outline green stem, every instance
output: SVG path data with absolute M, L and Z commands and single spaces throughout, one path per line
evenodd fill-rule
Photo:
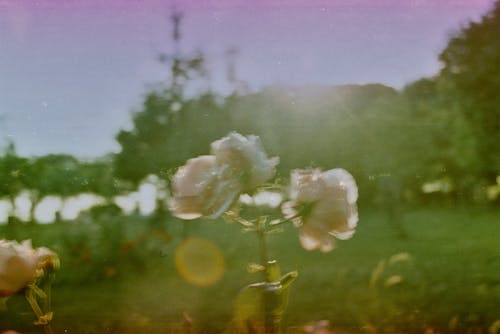
M 34 313 L 37 318 L 37 319 L 41 317 L 43 314 L 43 313 L 37 302 L 35 297 L 34 297 L 32 289 L 29 286 L 28 289 L 26 292 L 25 297 Z
M 46 280 L 44 284 L 44 289 L 46 296 L 43 301 L 43 307 L 45 312 L 49 312 L 51 309 L 51 285 L 53 278 L 53 274 L 49 274 L 49 276 Z
M 37 301 L 33 291 L 30 286 L 26 292 L 25 297 L 36 316 L 38 321 L 44 314 Z M 44 332 L 44 334 L 53 334 L 52 328 L 49 321 L 49 323 L 42 325 L 42 328 Z
M 189 221 L 184 221 L 182 226 L 182 230 L 181 234 L 182 240 L 186 240 L 189 237 L 191 226 Z
M 279 226 L 284 224 L 286 223 L 293 222 L 294 219 L 302 216 L 305 210 L 302 210 L 300 211 L 294 215 L 290 217 L 283 219 L 280 220 L 270 224 L 273 227 Z
M 50 323 L 46 325 L 44 325 L 42 326 L 44 331 L 44 334 L 53 334 L 53 331 L 51 326 Z
M 247 229 L 251 229 L 255 228 L 255 227 L 254 223 L 251 222 L 241 218 L 239 218 L 235 221 L 238 223 L 243 227 Z
M 257 234 L 259 238 L 259 243 L 260 253 L 261 263 L 266 269 L 264 272 L 265 278 L 267 278 L 266 273 L 267 268 L 268 266 L 269 259 L 267 243 L 266 236 L 266 221 L 264 220 L 259 220 L 257 228 Z
M 265 270 L 267 270 L 269 260 L 267 244 L 265 236 L 265 233 L 259 232 L 258 235 L 259 235 L 260 245 L 260 255 L 262 264 L 265 268 L 264 273 L 264 277 L 267 277 Z
M 265 217 L 261 217 L 258 222 L 256 231 L 258 235 L 259 239 L 260 255 L 262 264 L 265 268 L 263 272 L 264 278 L 266 283 L 273 283 L 271 276 L 269 271 L 272 270 L 270 266 L 271 261 L 269 260 L 268 247 L 266 238 L 267 226 L 267 220 Z M 270 293 L 266 291 L 264 295 L 263 307 L 264 309 L 264 330 L 265 334 L 280 334 L 280 322 L 276 320 L 273 314 L 273 309 L 272 302 L 270 302 L 269 298 L 273 298 L 275 297 L 268 294 Z M 271 292 L 272 295 L 274 292 Z

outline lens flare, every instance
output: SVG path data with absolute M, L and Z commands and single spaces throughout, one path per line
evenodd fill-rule
M 221 279 L 225 270 L 225 262 L 224 257 L 219 247 L 215 244 L 208 240 L 201 238 L 190 237 L 182 242 L 177 248 L 175 254 L 175 265 L 177 270 L 181 277 L 191 284 L 199 286 L 206 286 L 213 285 Z

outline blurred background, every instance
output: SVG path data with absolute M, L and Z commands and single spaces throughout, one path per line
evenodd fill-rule
M 496 333 L 500 331 L 500 251 L 498 247 L 500 210 L 500 2 L 491 0 L 228 1 L 46 1 L 26 2 L 0 0 L 0 238 L 31 239 L 36 246 L 47 246 L 60 253 L 62 264 L 54 289 L 55 331 L 73 333 L 126 333 L 131 332 L 221 333 L 231 320 L 232 304 L 240 288 L 258 279 L 246 270 L 246 263 L 258 260 L 257 242 L 226 222 L 180 221 L 168 213 L 169 179 L 186 160 L 209 152 L 210 143 L 232 131 L 260 136 L 269 155 L 281 157 L 276 182 L 285 186 L 291 170 L 304 167 L 345 168 L 353 174 L 359 187 L 360 223 L 353 240 L 339 242 L 336 250 L 328 255 L 303 251 L 293 228 L 271 238 L 271 252 L 286 270 L 298 269 L 301 275 L 292 289 L 286 321 L 287 333 L 306 333 L 303 324 L 328 319 L 331 333 Z M 10 298 L 8 311 L 0 313 L 0 330 L 15 329 L 32 332 L 31 318 L 20 298 Z M 211 240 L 193 244 L 205 257 L 186 258 L 180 269 L 173 264 L 182 240 Z M 250 211 L 280 212 L 274 194 L 258 208 L 250 199 Z

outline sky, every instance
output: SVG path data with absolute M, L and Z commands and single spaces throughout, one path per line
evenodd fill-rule
M 170 17 L 173 2 L 155 0 L 99 0 L 0 0 L 0 146 L 13 140 L 20 155 L 30 156 L 51 153 L 67 153 L 87 158 L 95 157 L 120 150 L 113 138 L 120 129 L 131 127 L 131 112 L 139 109 L 144 96 L 152 86 L 168 77 L 168 68 L 157 60 L 159 53 L 172 51 Z M 379 82 L 399 89 L 411 81 L 436 74 L 440 67 L 438 56 L 450 37 L 469 21 L 478 20 L 493 5 L 493 0 L 342 0 L 319 1 L 312 0 L 183 0 L 175 4 L 183 13 L 181 51 L 187 54 L 200 49 L 206 55 L 211 79 L 204 85 L 222 93 L 228 92 L 226 51 L 231 47 L 239 50 L 235 60 L 237 77 L 255 90 L 272 84 L 293 85 L 322 84 L 326 85 Z

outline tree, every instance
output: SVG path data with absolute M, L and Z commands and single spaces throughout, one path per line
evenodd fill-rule
M 225 128 L 222 110 L 218 105 L 215 94 L 205 93 L 193 98 L 186 98 L 184 93 L 190 82 L 200 78 L 204 78 L 206 74 L 203 57 L 199 52 L 193 55 L 181 55 L 179 50 L 181 14 L 175 11 L 172 16 L 174 49 L 171 55 L 160 54 L 160 61 L 170 64 L 170 77 L 165 89 L 158 89 L 147 94 L 144 100 L 142 109 L 133 115 L 133 130 L 121 130 L 115 138 L 121 146 L 121 151 L 115 156 L 114 163 L 117 176 L 137 184 L 148 175 L 155 174 L 161 177 L 165 177 L 171 169 L 180 165 L 189 157 L 207 151 L 207 144 L 221 134 L 220 128 Z
M 132 187 L 128 183 L 121 181 L 115 177 L 115 172 L 113 164 L 112 156 L 106 156 L 101 158 L 93 160 L 93 161 L 79 162 L 78 169 L 79 176 L 82 181 L 82 192 L 90 192 L 102 196 L 110 203 L 113 196 L 132 190 Z
M 409 112 L 412 116 L 412 123 L 419 126 L 419 136 L 424 138 L 413 138 L 419 141 L 426 141 L 426 151 L 421 152 L 427 158 L 425 164 L 420 164 L 420 174 L 426 182 L 440 179 L 449 181 L 454 189 L 449 191 L 464 199 L 471 200 L 464 194 L 470 194 L 474 185 L 481 173 L 481 165 L 477 150 L 478 140 L 474 132 L 473 125 L 461 110 L 460 99 L 450 80 L 439 76 L 431 79 L 426 78 L 415 81 L 404 88 L 403 93 L 408 103 Z
M 32 204 L 31 211 L 31 217 L 34 221 L 34 211 L 38 203 L 45 197 L 51 195 L 61 197 L 62 199 L 83 193 L 92 193 L 102 196 L 109 201 L 113 196 L 131 188 L 126 185 L 115 178 L 111 159 L 106 157 L 92 161 L 81 161 L 70 155 L 62 154 L 50 154 L 31 159 L 26 172 L 24 184 L 24 189 L 29 190 Z
M 492 180 L 500 173 L 500 96 L 499 92 L 500 78 L 500 39 L 498 35 L 500 28 L 500 1 L 497 1 L 489 12 L 478 22 L 471 22 L 457 33 L 450 41 L 440 56 L 440 60 L 445 64 L 441 72 L 441 77 L 451 82 L 456 92 L 455 98 L 460 104 L 460 108 L 467 120 L 471 122 L 474 136 L 478 139 L 477 148 L 484 175 Z
M 85 183 L 79 169 L 79 162 L 74 156 L 63 154 L 51 154 L 35 158 L 30 161 L 25 188 L 30 191 L 31 207 L 31 218 L 34 222 L 34 211 L 37 205 L 45 196 L 52 195 L 64 198 L 81 193 L 85 186 Z
M 226 134 L 231 129 L 226 110 L 219 106 L 214 95 L 209 93 L 190 99 L 184 99 L 182 103 L 168 98 L 169 94 L 153 92 L 149 94 L 144 102 L 142 110 L 134 115 L 133 122 L 134 126 L 131 131 L 121 130 L 116 138 L 121 146 L 121 151 L 115 156 L 114 164 L 118 178 L 119 177 L 137 184 L 148 175 L 154 174 L 164 178 L 168 175 L 170 170 L 181 165 L 191 157 L 206 153 L 210 142 Z
M 15 208 L 15 199 L 23 189 L 25 189 L 28 183 L 29 167 L 29 163 L 28 159 L 18 156 L 13 143 L 9 143 L 5 151 L 4 155 L 0 157 L 0 197 L 7 197 L 9 200 L 13 209 Z

